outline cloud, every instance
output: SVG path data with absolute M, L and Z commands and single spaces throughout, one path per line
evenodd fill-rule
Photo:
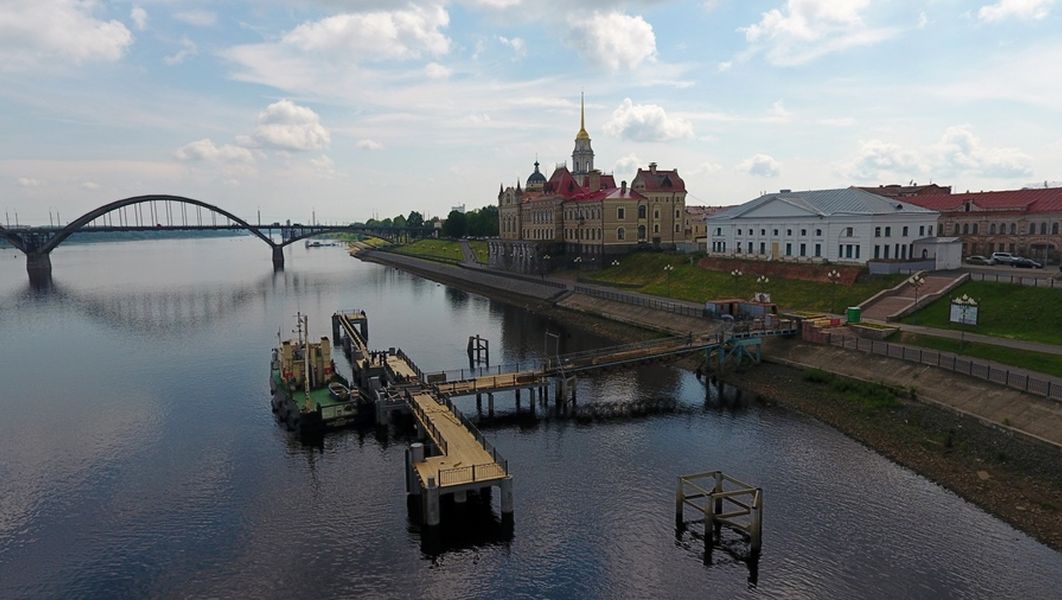
M 173 14 L 173 18 L 186 24 L 198 27 L 209 27 L 215 25 L 217 21 L 217 17 L 216 13 L 206 10 L 193 9 L 191 10 L 180 11 Z
M 450 77 L 453 71 L 450 68 L 438 63 L 432 62 L 426 65 L 424 70 L 425 76 L 431 79 L 445 79 Z
M 146 29 L 148 20 L 148 14 L 145 9 L 144 9 L 138 5 L 134 5 L 131 10 L 130 14 L 130 18 L 138 30 L 142 31 Z
M 655 36 L 652 26 L 641 16 L 632 16 L 621 13 L 595 13 L 573 26 L 569 38 L 572 44 L 588 59 L 613 71 L 637 69 L 643 62 L 655 60 L 657 52 Z
M 675 117 L 669 117 L 662 107 L 654 104 L 634 104 L 630 98 L 625 98 L 619 107 L 613 112 L 611 118 L 603 124 L 606 134 L 641 142 L 656 142 L 693 137 L 692 123 L 684 119 Z
M 384 147 L 381 143 L 371 139 L 360 139 L 356 144 L 357 147 L 364 150 L 373 151 L 382 149 Z
M 997 22 L 1013 18 L 1020 20 L 1042 20 L 1049 15 L 1054 0 L 999 0 L 993 4 L 985 5 L 979 9 L 977 15 L 979 20 L 990 23 Z
M 184 145 L 175 152 L 175 158 L 183 162 L 241 163 L 246 164 L 254 164 L 254 157 L 250 150 L 236 145 L 225 144 L 218 146 L 210 138 L 204 138 Z
M 257 126 L 252 139 L 259 144 L 281 149 L 302 151 L 327 147 L 331 141 L 329 131 L 321 125 L 319 117 L 312 109 L 298 105 L 289 100 L 283 99 L 270 105 L 258 115 Z
M 6 0 L 0 4 L 0 70 L 21 70 L 44 64 L 81 64 L 94 61 L 111 62 L 119 60 L 133 41 L 133 34 L 118 20 L 99 20 L 92 15 L 98 3 L 73 0 Z
M 853 161 L 841 167 L 842 172 L 848 176 L 862 180 L 874 180 L 886 178 L 897 178 L 903 180 L 915 178 L 966 175 L 1001 178 L 1030 177 L 1033 173 L 1030 157 L 1017 149 L 1002 147 L 986 147 L 968 126 L 954 126 L 946 129 L 938 142 L 919 149 L 912 149 L 874 139 L 861 142 L 860 149 Z
M 627 154 L 616 161 L 614 168 L 614 175 L 630 178 L 635 174 L 637 170 L 643 163 L 635 154 Z
M 775 177 L 780 174 L 781 164 L 771 156 L 763 154 L 757 154 L 737 165 L 738 170 L 742 171 L 754 176 L 767 177 Z
M 308 162 L 315 175 L 329 178 L 334 177 L 336 173 L 334 160 L 328 156 L 323 154 L 317 157 L 308 159 Z
M 790 66 L 804 64 L 827 54 L 855 47 L 875 44 L 890 38 L 899 32 L 894 28 L 869 28 L 862 19 L 862 13 L 871 6 L 870 0 L 787 0 L 784 9 L 773 9 L 762 14 L 760 21 L 737 30 L 744 33 L 747 41 L 757 48 L 764 49 L 768 62 L 777 66 Z
M 43 180 L 34 178 L 26 177 L 18 177 L 17 182 L 18 186 L 24 188 L 31 188 L 42 187 L 46 185 L 46 182 Z
M 97 190 L 101 188 L 100 184 L 94 181 L 85 181 L 81 183 L 81 188 L 87 190 L 92 191 Z
M 517 59 L 523 58 L 526 54 L 526 43 L 522 38 L 518 37 L 509 38 L 502 36 L 498 36 L 499 42 L 511 48 L 514 54 L 514 58 Z
M 182 63 L 188 58 L 198 54 L 198 48 L 196 44 L 187 37 L 182 36 L 179 42 L 181 47 L 176 53 L 166 56 L 163 60 L 166 65 L 177 65 Z
M 449 13 L 441 6 L 425 6 L 410 5 L 403 9 L 391 11 L 377 11 L 334 15 L 320 20 L 301 24 L 282 37 L 283 45 L 309 53 L 331 53 L 348 61 L 351 56 L 367 60 L 400 59 L 418 58 L 423 54 L 442 55 L 450 51 L 450 39 L 440 31 L 449 25 Z

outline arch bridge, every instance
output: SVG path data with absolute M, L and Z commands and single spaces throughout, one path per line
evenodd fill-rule
M 50 278 L 51 270 L 50 252 L 77 232 L 171 231 L 246 230 L 263 241 L 271 248 L 274 267 L 281 270 L 284 264 L 283 248 L 291 244 L 320 234 L 345 232 L 370 234 L 392 240 L 397 237 L 426 237 L 432 233 L 431 227 L 409 227 L 389 228 L 360 225 L 333 225 L 291 223 L 253 224 L 219 207 L 197 199 L 172 195 L 155 194 L 131 197 L 115 201 L 92 210 L 63 226 L 6 228 L 0 225 L 0 237 L 27 256 L 27 270 L 31 278 Z M 281 235 L 279 242 L 272 237 L 277 232 Z

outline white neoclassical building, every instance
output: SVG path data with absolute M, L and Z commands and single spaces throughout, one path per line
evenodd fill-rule
M 710 215 L 707 220 L 709 253 L 714 255 L 779 260 L 865 263 L 870 260 L 911 260 L 923 258 L 915 255 L 915 242 L 937 236 L 938 212 L 850 187 L 841 189 L 804 191 L 782 190 Z

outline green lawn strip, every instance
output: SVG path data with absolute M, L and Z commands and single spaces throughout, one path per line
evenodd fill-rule
M 696 259 L 684 254 L 644 252 L 631 254 L 620 258 L 620 266 L 612 266 L 587 276 L 592 280 L 604 283 L 618 284 L 650 294 L 698 302 L 714 299 L 736 298 L 749 299 L 756 292 L 770 292 L 773 301 L 786 308 L 816 311 L 842 312 L 845 307 L 857 305 L 879 291 L 894 286 L 906 276 L 891 276 L 873 277 L 848 286 L 808 281 L 771 278 L 766 285 L 756 284 L 756 274 L 747 273 L 740 277 L 734 277 L 727 273 L 706 270 L 696 266 Z M 672 265 L 669 287 L 667 272 L 663 269 L 668 264 Z
M 486 241 L 470 241 L 469 244 L 475 255 L 478 262 L 483 263 L 487 263 L 489 258 L 488 253 L 488 245 Z
M 963 284 L 917 312 L 903 319 L 903 323 L 972 332 L 992 336 L 1062 345 L 1062 288 L 1038 288 L 991 282 L 970 282 Z M 949 322 L 949 308 L 951 299 L 966 294 L 973 298 L 979 303 L 978 325 L 974 326 L 964 326 Z
M 421 240 L 393 249 L 397 253 L 451 263 L 460 263 L 463 259 L 463 254 L 458 241 L 449 240 L 436 240 Z
M 960 347 L 960 340 L 902 332 L 900 341 L 905 344 L 964 355 L 1046 374 L 1062 377 L 1062 356 L 980 343 L 967 342 Z
M 840 397 L 846 400 L 863 411 L 871 412 L 890 409 L 899 406 L 899 398 L 908 395 L 906 391 L 881 384 L 864 382 L 840 377 L 830 373 L 816 369 L 808 369 L 804 371 L 803 379 L 807 382 L 826 386 Z

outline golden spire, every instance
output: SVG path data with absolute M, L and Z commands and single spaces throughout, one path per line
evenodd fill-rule
M 590 139 L 589 135 L 585 129 L 585 108 L 583 94 L 581 91 L 580 104 L 580 129 L 576 136 L 576 140 L 586 139 Z

